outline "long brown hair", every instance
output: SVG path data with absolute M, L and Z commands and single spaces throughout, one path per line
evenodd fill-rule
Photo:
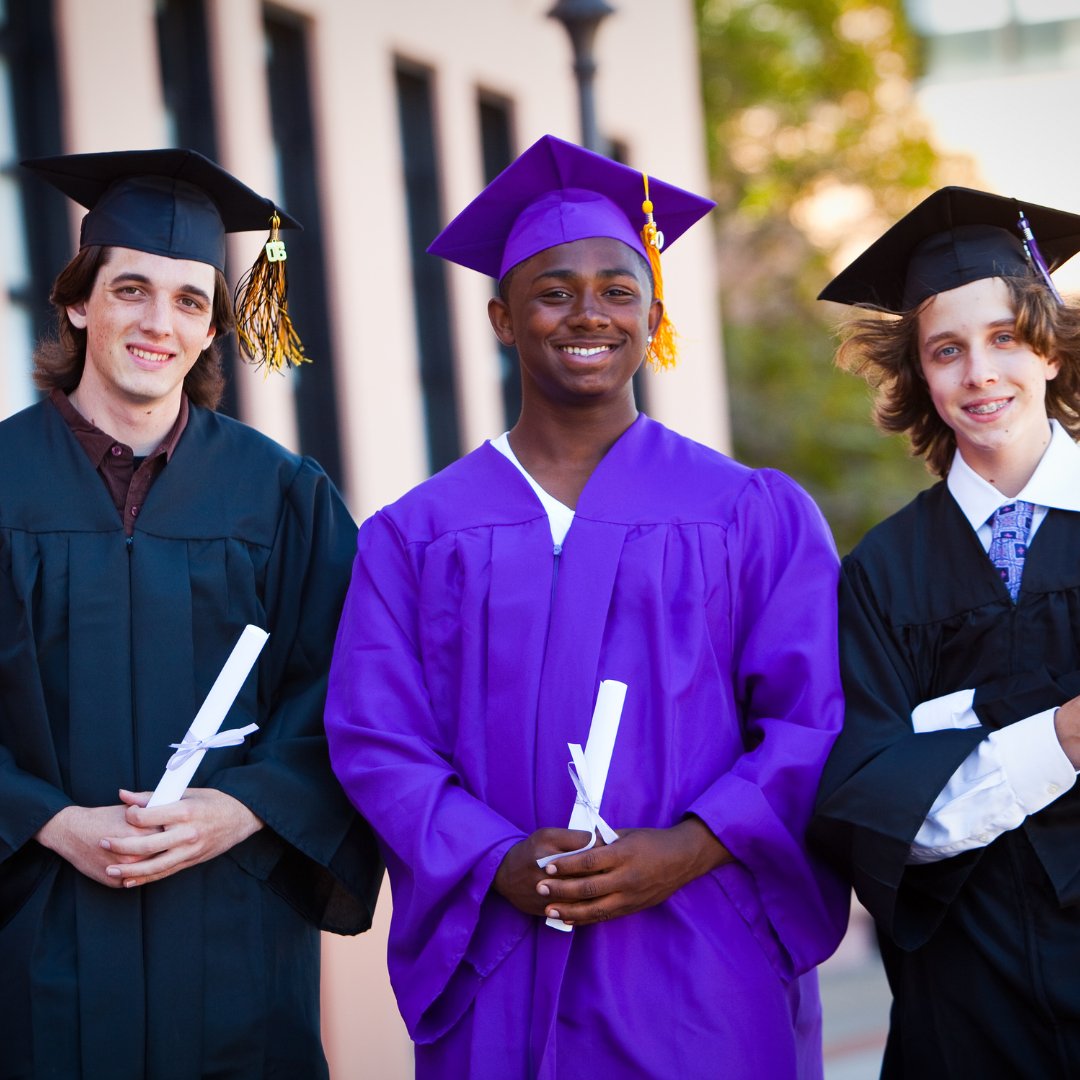
M 94 287 L 99 270 L 109 262 L 112 248 L 91 244 L 80 250 L 55 279 L 50 297 L 57 316 L 56 333 L 39 340 L 34 352 L 33 380 L 38 389 L 47 392 L 57 388 L 68 394 L 77 387 L 82 377 L 86 353 L 86 330 L 74 326 L 68 317 L 67 308 L 88 299 Z M 215 410 L 221 399 L 225 385 L 224 370 L 221 355 L 223 338 L 234 329 L 234 317 L 228 286 L 223 274 L 216 269 L 211 323 L 216 329 L 215 338 L 202 354 L 184 379 L 184 391 L 193 404 Z
M 956 447 L 955 434 L 935 410 L 921 367 L 918 352 L 918 317 L 926 303 L 899 316 L 883 312 L 855 317 L 841 329 L 843 339 L 835 358 L 838 366 L 865 379 L 875 392 L 874 421 L 883 432 L 907 434 L 914 455 L 924 458 L 928 468 L 940 478 L 948 474 Z M 1029 278 L 1005 277 L 1016 318 L 1016 337 L 1042 358 L 1056 358 L 1061 365 L 1057 376 L 1046 385 L 1046 408 L 1048 416 L 1059 421 L 1074 438 L 1080 437 L 1080 306 L 1074 300 L 1060 306 L 1041 282 Z

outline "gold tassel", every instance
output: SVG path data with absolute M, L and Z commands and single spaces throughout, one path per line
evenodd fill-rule
M 272 215 L 270 236 L 255 263 L 239 282 L 234 297 L 238 342 L 255 367 L 265 365 L 267 374 L 271 371 L 280 371 L 311 361 L 303 352 L 303 346 L 289 316 L 287 298 L 288 288 L 285 245 L 280 238 L 280 219 L 276 212 Z
M 654 220 L 652 203 L 649 197 L 649 180 L 646 173 L 642 173 L 645 193 L 642 209 L 647 221 L 641 231 L 641 236 L 649 261 L 652 273 L 655 298 L 663 302 L 663 285 L 660 254 L 664 239 Z M 665 308 L 660 323 L 652 335 L 646 354 L 646 360 L 655 372 L 674 367 L 677 361 L 675 341 L 677 334 Z

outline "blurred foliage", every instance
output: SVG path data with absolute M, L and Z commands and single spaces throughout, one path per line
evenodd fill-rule
M 921 462 L 911 459 L 905 441 L 878 433 L 870 421 L 870 392 L 862 381 L 834 369 L 835 325 L 845 310 L 815 301 L 838 259 L 843 262 L 940 184 L 940 163 L 912 101 L 911 81 L 918 64 L 918 45 L 905 24 L 901 0 L 696 0 L 711 171 L 718 211 L 723 316 L 735 455 L 749 465 L 780 467 L 804 484 L 827 514 L 841 552 L 849 550 L 865 531 L 931 481 Z

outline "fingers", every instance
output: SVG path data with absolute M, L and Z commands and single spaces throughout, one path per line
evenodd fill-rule
M 147 884 L 167 877 L 188 867 L 194 861 L 181 849 L 172 849 L 159 853 L 150 858 L 130 863 L 112 864 L 105 869 L 110 882 L 120 887 L 129 888 Z
M 166 831 L 158 830 L 147 831 L 142 829 L 136 834 L 129 836 L 106 837 L 101 840 L 101 847 L 118 857 L 122 856 L 136 859 L 143 859 L 161 852 L 182 843 L 191 843 L 194 838 L 194 830 L 177 826 Z

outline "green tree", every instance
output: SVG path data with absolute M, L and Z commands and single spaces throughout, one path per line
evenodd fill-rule
M 843 310 L 814 300 L 837 259 L 844 261 L 939 184 L 940 163 L 911 99 L 911 81 L 918 64 L 918 47 L 905 22 L 901 0 L 696 0 L 711 170 L 718 207 L 723 313 L 736 456 L 750 464 L 776 466 L 798 478 L 816 498 L 830 521 L 842 552 L 848 550 L 868 528 L 906 501 L 930 479 L 901 440 L 880 435 L 870 423 L 870 393 L 862 382 L 833 368 L 834 327 Z

